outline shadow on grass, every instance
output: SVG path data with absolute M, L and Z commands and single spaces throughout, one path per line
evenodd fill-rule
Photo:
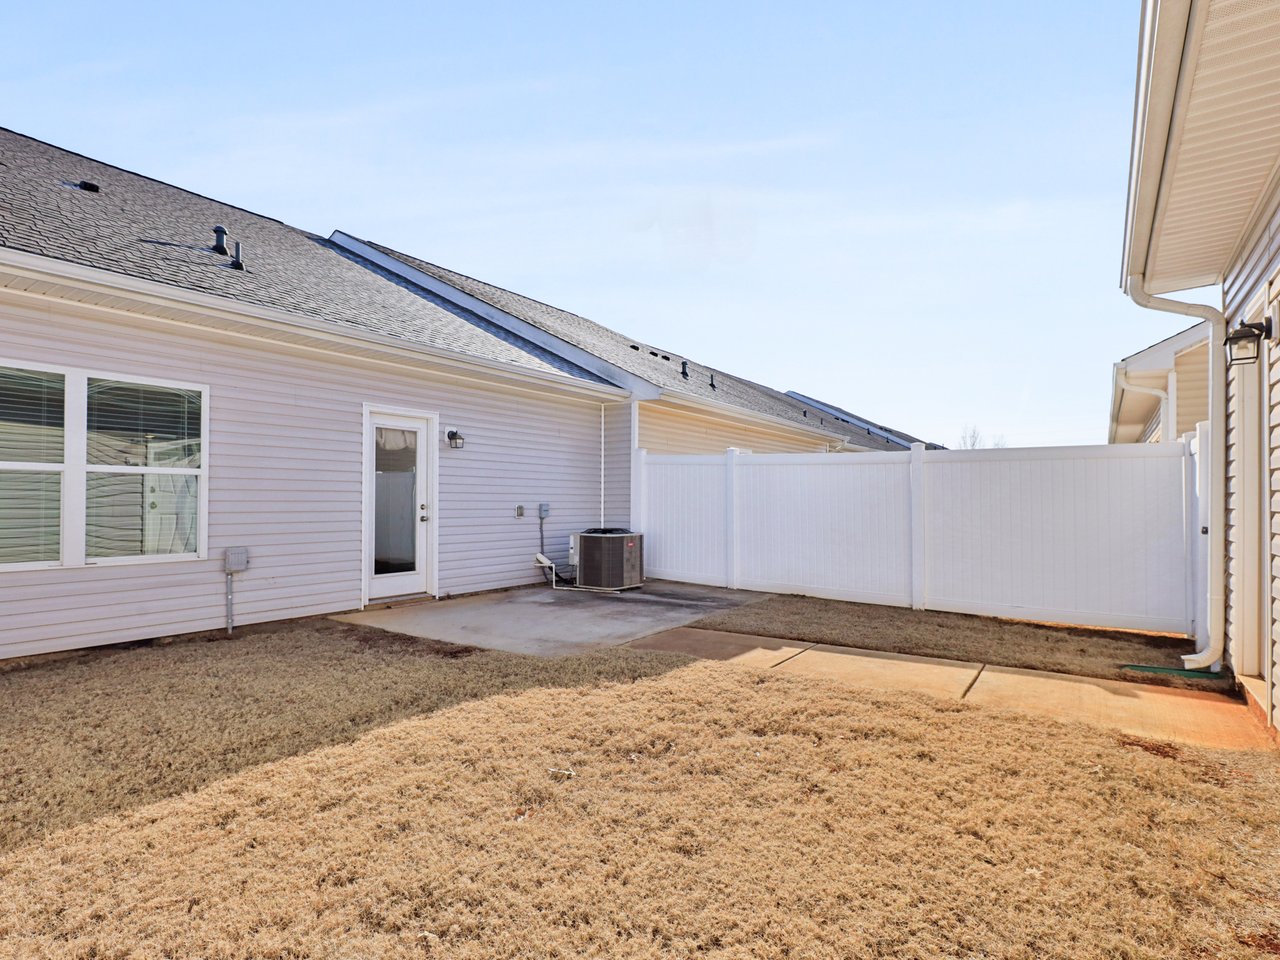
M 254 766 L 351 740 L 377 727 L 465 702 L 536 687 L 580 687 L 640 680 L 690 663 L 686 656 L 611 648 L 573 657 L 543 659 L 407 637 L 372 628 L 316 618 L 242 628 L 233 639 L 212 633 L 100 650 L 0 673 L 0 742 L 5 744 L 6 761 L 0 768 L 0 852 L 32 842 L 51 832 L 198 788 Z

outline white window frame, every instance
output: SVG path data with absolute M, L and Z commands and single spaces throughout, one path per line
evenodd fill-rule
M 0 367 L 58 374 L 64 377 L 64 447 L 62 463 L 0 463 L 2 471 L 56 473 L 61 475 L 60 532 L 60 560 L 0 564 L 0 573 L 30 570 L 182 562 L 208 559 L 209 390 L 207 385 L 153 378 L 130 374 L 56 365 L 0 356 Z M 88 382 L 92 378 L 133 384 L 198 392 L 201 399 L 201 451 L 199 468 L 141 468 L 130 466 L 89 464 L 87 458 Z M 198 480 L 198 550 L 193 553 L 91 558 L 87 556 L 87 477 L 89 473 L 144 474 L 148 472 L 196 476 Z

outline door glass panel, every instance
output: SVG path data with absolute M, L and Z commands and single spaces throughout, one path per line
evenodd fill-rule
M 418 514 L 417 491 L 418 431 L 380 427 L 376 429 L 374 536 L 374 574 L 414 572 L 417 568 L 417 536 Z

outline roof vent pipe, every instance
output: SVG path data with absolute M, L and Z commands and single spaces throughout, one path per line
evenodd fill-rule
M 237 270 L 245 270 L 241 255 L 241 241 L 234 241 L 234 253 L 230 265 L 231 268 Z
M 710 379 L 709 384 L 711 389 L 713 390 L 717 389 L 715 381 L 714 371 L 710 375 Z
M 688 362 L 686 359 L 681 362 L 681 376 L 685 379 L 689 379 Z
M 214 243 L 211 249 L 215 253 L 221 255 L 226 255 L 228 251 L 226 245 L 226 240 L 227 232 L 226 228 L 220 225 L 213 226 L 214 239 Z

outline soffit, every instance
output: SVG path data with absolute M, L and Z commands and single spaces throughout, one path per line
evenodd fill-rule
M 1168 151 L 1146 270 L 1147 292 L 1159 293 L 1220 282 L 1253 224 L 1272 183 L 1280 155 L 1280 10 L 1275 0 L 1212 0 L 1194 56 L 1190 87 L 1180 125 Z

